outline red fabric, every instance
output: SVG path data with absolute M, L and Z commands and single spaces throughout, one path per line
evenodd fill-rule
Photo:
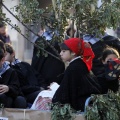
M 114 61 L 118 64 L 120 64 L 120 59 L 116 58 L 114 58 L 113 61 Z
M 79 55 L 83 58 L 83 60 L 85 63 L 89 71 L 92 69 L 92 61 L 94 57 L 94 54 L 89 43 L 83 41 L 82 39 L 78 38 L 71 38 L 69 39 L 64 41 L 64 42 L 68 47 L 71 51 L 73 51 L 76 55 L 80 56 Z

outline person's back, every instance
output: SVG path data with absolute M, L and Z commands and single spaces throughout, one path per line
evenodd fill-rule
M 35 46 L 34 51 L 32 62 L 32 65 L 31 66 L 36 70 L 43 76 L 45 80 L 45 84 L 48 86 L 49 86 L 51 82 L 57 82 L 56 80 L 57 76 L 63 73 L 65 69 L 65 66 L 63 62 L 58 60 L 50 55 L 48 53 L 48 56 L 46 57 L 40 53 L 42 53 L 41 49 L 40 52 L 39 57 L 37 56 L 37 52 L 39 51 Z M 48 46 L 44 49 L 51 53 L 57 56 L 53 50 Z M 59 42 L 54 42 L 54 45 L 53 45 L 56 49 L 56 50 L 60 51 L 60 49 L 58 43 Z M 41 38 L 38 38 L 36 42 L 38 44 Z
M 39 72 L 37 72 L 30 66 L 31 65 L 25 62 L 19 62 L 13 65 L 10 66 L 14 69 L 15 69 L 18 75 L 22 91 L 25 95 L 36 91 L 42 90 L 43 87 L 43 90 L 45 86 L 46 87 L 44 83 L 44 80 L 40 74 L 37 73 Z

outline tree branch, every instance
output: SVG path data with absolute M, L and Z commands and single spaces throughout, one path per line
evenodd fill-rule
M 62 60 L 58 57 L 57 57 L 43 48 L 38 46 L 38 45 L 30 41 L 25 35 L 20 32 L 18 32 L 20 31 L 13 26 L 13 25 L 8 22 L 6 22 L 20 34 L 28 41 L 32 44 L 39 49 L 40 49 L 53 57 L 62 62 Z
M 3 0 L 0 1 L 2 6 L 15 18 L 25 27 L 32 33 L 37 36 L 40 37 L 42 37 L 34 32 L 29 28 L 21 21 L 8 9 L 1 1 Z M 56 54 L 60 59 L 60 56 L 56 49 L 51 45 L 50 46 L 50 42 L 49 44 L 44 38 L 42 39 L 51 49 L 52 47 L 52 49 Z

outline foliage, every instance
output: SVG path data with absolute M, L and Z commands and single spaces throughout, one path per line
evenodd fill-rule
M 92 96 L 92 100 L 94 101 L 92 105 L 93 106 L 88 106 L 86 109 L 86 119 L 89 120 L 119 120 L 120 118 L 120 91 L 116 93 L 116 94 L 112 92 L 108 92 L 108 94 L 100 95 L 94 95 Z
M 59 103 L 55 103 L 51 105 L 52 109 L 51 118 L 53 120 L 74 120 L 75 118 L 75 113 L 74 115 L 75 111 L 76 110 L 73 110 L 69 104 L 65 104 L 63 105 Z
M 16 14 L 16 17 L 20 19 L 23 23 L 28 24 L 35 25 L 35 22 L 39 27 L 39 25 L 44 26 L 42 27 L 49 26 L 54 32 L 55 30 L 59 31 L 59 39 L 63 39 L 63 34 L 65 30 L 65 28 L 68 24 L 67 19 L 72 20 L 74 25 L 76 26 L 78 31 L 79 31 L 83 34 L 92 34 L 95 32 L 99 34 L 104 33 L 104 31 L 106 28 L 106 27 L 110 28 L 113 27 L 113 29 L 117 28 L 120 18 L 120 0 L 102 0 L 102 5 L 99 7 L 98 8 L 97 1 L 97 0 L 52 0 L 53 4 L 45 9 L 40 9 L 39 6 L 39 2 L 36 0 L 20 0 L 20 4 L 14 7 L 14 9 L 16 13 L 19 13 L 18 15 Z
M 102 34 L 104 34 L 106 27 L 116 29 L 119 23 L 120 19 L 120 0 L 102 0 L 102 5 L 100 6 L 97 5 L 97 0 L 52 0 L 52 5 L 44 9 L 40 8 L 39 7 L 40 2 L 36 0 L 20 0 L 20 4 L 11 9 L 12 10 L 14 11 L 16 19 L 23 23 L 24 26 L 27 27 L 28 31 L 32 32 L 32 33 L 36 35 L 38 34 L 33 31 L 40 28 L 48 28 L 51 30 L 53 35 L 52 40 L 53 42 L 57 40 L 58 42 L 62 42 L 64 39 L 64 34 L 66 26 L 69 26 L 68 21 L 71 21 L 71 27 L 72 29 L 76 26 L 77 33 L 75 37 L 81 37 L 85 34 L 95 34 L 98 36 Z M 0 11 L 1 16 L 0 18 L 4 19 L 7 22 L 11 23 L 11 20 L 8 18 L 6 18 L 5 14 Z M 13 26 L 20 32 L 21 32 L 18 26 L 12 25 Z M 31 30 L 31 26 L 35 26 L 33 28 L 35 29 Z M 55 31 L 59 32 L 57 33 L 57 35 Z
M 78 31 L 79 31 L 83 34 L 93 34 L 95 32 L 99 34 L 103 34 L 106 27 L 111 28 L 112 26 L 114 30 L 118 25 L 120 18 L 120 9 L 119 4 L 120 6 L 120 0 L 102 0 L 103 3 L 102 4 L 100 7 L 98 7 L 97 2 L 97 0 L 71 0 L 67 1 L 63 0 L 59 0 L 61 1 L 61 5 L 62 7 L 59 16 L 60 18 L 64 18 L 63 17 L 62 13 L 67 14 L 66 18 L 72 20 L 76 26 Z M 61 9 L 60 8 L 59 5 L 57 8 Z M 55 10 L 57 11 L 56 8 Z M 68 9 L 68 13 L 67 11 Z
M 20 0 L 20 4 L 15 6 L 14 7 L 14 11 L 17 13 L 19 13 L 19 15 L 16 14 L 16 18 L 17 16 L 23 23 L 30 24 L 37 22 L 38 22 L 38 24 L 41 19 L 42 14 L 44 13 L 44 9 L 39 9 L 39 4 L 37 0 Z
M 44 38 L 40 37 L 38 38 L 39 40 L 37 40 L 36 44 L 41 47 L 45 49 L 46 49 L 48 45 L 45 44 L 44 41 L 40 40 L 42 39 Z M 38 56 L 43 56 L 47 57 L 49 55 L 47 53 L 43 51 L 38 49 L 37 52 L 37 56 L 40 57 Z

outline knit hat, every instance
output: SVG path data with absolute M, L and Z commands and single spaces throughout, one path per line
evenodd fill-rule
M 81 56 L 83 61 L 84 61 L 89 71 L 92 69 L 92 61 L 94 57 L 94 54 L 89 43 L 83 41 L 82 39 L 78 38 L 71 38 L 69 39 L 64 41 L 64 44 L 66 44 L 68 48 L 78 56 Z

